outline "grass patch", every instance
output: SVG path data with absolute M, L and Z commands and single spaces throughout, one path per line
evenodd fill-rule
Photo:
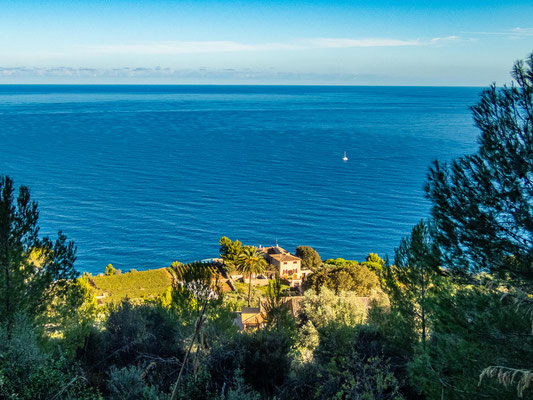
M 132 300 L 143 300 L 154 299 L 165 292 L 172 284 L 172 278 L 167 268 L 142 271 L 133 271 L 121 274 L 98 276 L 91 276 L 89 281 L 92 289 L 96 296 L 106 295 L 101 300 L 103 304 L 116 303 L 127 297 Z

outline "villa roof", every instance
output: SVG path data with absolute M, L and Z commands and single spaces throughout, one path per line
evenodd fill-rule
M 259 307 L 242 307 L 241 309 L 241 313 L 244 314 L 254 314 L 254 315 L 259 313 L 260 311 Z
M 300 261 L 302 260 L 298 257 L 294 256 L 290 254 L 271 254 L 270 257 L 279 261 Z
M 267 247 L 260 247 L 260 250 L 265 254 L 271 255 L 278 254 L 289 254 L 289 252 L 282 248 L 278 246 L 271 246 Z
M 241 310 L 241 320 L 239 325 L 242 325 L 244 328 L 254 326 L 259 326 L 265 322 L 265 318 L 259 307 L 243 307 Z

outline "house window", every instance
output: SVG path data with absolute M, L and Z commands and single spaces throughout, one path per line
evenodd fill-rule
M 294 261 L 293 260 L 293 264 L 296 264 L 298 262 Z
M 288 263 L 286 262 L 282 263 L 285 265 Z

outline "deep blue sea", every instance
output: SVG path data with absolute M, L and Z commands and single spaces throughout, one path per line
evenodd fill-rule
M 31 188 L 33 198 L 39 201 L 41 234 L 55 236 L 60 228 L 78 245 L 78 270 L 101 273 L 108 263 L 125 270 L 168 266 L 173 260 L 188 261 L 216 256 L 221 235 L 255 245 L 278 244 L 292 252 L 299 245 L 311 245 L 325 258 L 364 259 L 368 252 L 391 255 L 401 239 L 420 219 L 428 216 L 430 206 L 422 191 L 428 168 L 434 158 L 444 160 L 475 151 L 477 134 L 469 108 L 478 102 L 480 88 L 394 87 L 228 86 L 0 86 L 0 172 Z M 349 160 L 341 161 L 345 150 Z

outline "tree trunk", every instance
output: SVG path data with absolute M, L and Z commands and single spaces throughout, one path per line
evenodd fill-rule
M 252 274 L 250 273 L 249 279 L 249 283 L 248 300 L 248 307 L 250 307 L 251 301 L 251 286 Z
M 196 322 L 195 329 L 191 341 L 179 372 L 179 374 L 176 382 L 171 396 L 171 400 L 176 400 L 178 395 L 179 383 L 182 375 L 189 356 L 191 352 L 193 346 L 202 324 L 204 314 L 207 307 L 208 303 L 207 299 L 206 299 L 200 314 Z
M 4 263 L 3 267 L 4 271 L 4 286 L 5 284 L 4 291 L 5 298 L 4 300 L 5 316 L 7 323 L 7 333 L 9 338 L 11 334 L 11 303 L 10 299 L 11 293 L 10 267 L 9 252 L 7 242 L 7 237 L 6 239 L 6 243 L 4 247 Z
M 6 265 L 4 266 L 5 290 L 5 307 L 6 317 L 9 325 L 10 317 L 10 310 L 11 312 L 10 299 L 11 289 L 10 284 L 9 263 L 9 262 L 6 258 Z
M 422 340 L 424 351 L 426 348 L 426 329 L 425 308 L 425 279 L 424 272 L 422 272 L 421 287 L 421 311 L 422 333 Z

